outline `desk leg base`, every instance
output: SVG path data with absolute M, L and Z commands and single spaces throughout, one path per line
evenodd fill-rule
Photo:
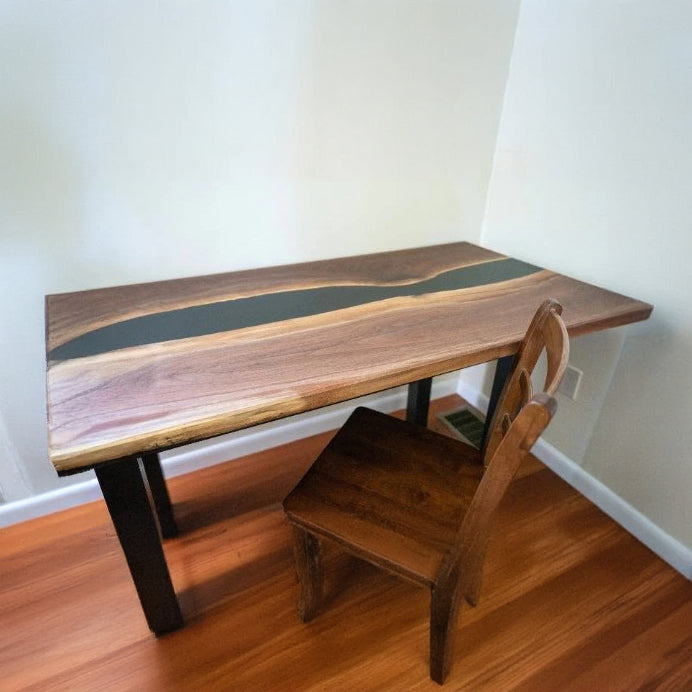
M 408 385 L 408 394 L 406 418 L 407 421 L 423 427 L 427 427 L 431 390 L 432 382 L 432 378 L 426 378 L 421 380 L 413 382 Z
M 158 453 L 145 453 L 141 458 L 156 512 L 162 537 L 167 538 L 172 538 L 177 536 L 179 532 L 174 516 L 173 509 L 163 473 Z
M 481 448 L 484 449 L 493 416 L 506 381 L 510 375 L 516 359 L 516 355 L 510 355 L 498 359 L 497 362 L 486 416 Z
M 127 561 L 149 628 L 158 635 L 180 628 L 183 624 L 183 619 L 169 573 L 160 538 L 158 525 L 152 509 L 146 485 L 143 464 L 135 457 L 128 457 L 96 467 L 95 471 L 107 506 Z

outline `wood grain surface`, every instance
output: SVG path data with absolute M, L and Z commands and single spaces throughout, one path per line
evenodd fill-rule
M 487 547 L 495 512 L 520 465 L 554 415 L 558 404 L 553 397 L 569 360 L 569 340 L 561 316 L 562 306 L 548 299 L 538 309 L 526 333 L 498 404 L 485 451 L 420 425 L 359 405 L 282 504 L 285 512 L 295 529 L 296 571 L 300 585 L 299 612 L 306 622 L 319 612 L 323 574 L 319 568 L 322 539 L 337 542 L 355 556 L 430 589 L 430 675 L 433 680 L 443 685 L 453 664 L 454 637 L 461 600 L 475 606 L 478 602 Z M 547 378 L 542 393 L 532 396 L 530 378 L 541 352 L 546 352 Z
M 149 632 L 104 502 L 95 502 L 0 530 L 0 613 L 0 688 L 4 692 L 191 692 L 339 692 L 397 690 L 440 691 L 440 687 L 429 679 L 427 645 L 429 594 L 424 590 L 335 550 L 325 555 L 325 611 L 307 626 L 297 615 L 291 529 L 278 504 L 329 441 L 328 433 L 169 480 L 182 534 L 163 543 L 188 626 L 158 639 Z M 485 692 L 690 692 L 692 679 L 692 584 L 538 462 L 531 458 L 521 468 L 500 507 L 485 565 L 486 595 L 475 608 L 462 608 L 455 650 L 456 664 L 443 690 Z M 459 398 L 448 398 L 440 408 L 433 401 L 432 414 L 459 408 Z
M 335 311 L 231 331 L 138 346 L 61 362 L 47 361 L 47 391 L 50 458 L 59 474 L 69 473 L 124 456 L 173 447 L 501 357 L 515 352 L 533 313 L 544 298 L 553 297 L 564 306 L 563 316 L 571 336 L 645 319 L 653 309 L 648 304 L 545 270 L 524 277 L 483 286 L 385 300 Z M 196 278 L 46 297 L 48 350 L 94 328 L 134 317 L 232 298 L 310 287 L 356 284 L 395 284 L 421 280 L 451 269 L 502 260 L 503 256 L 464 242 L 450 245 Z
M 294 289 L 328 285 L 399 284 L 433 276 L 443 271 L 504 258 L 499 254 L 464 242 L 409 250 L 363 255 L 227 273 L 105 288 L 46 296 L 48 350 L 94 328 L 137 316 L 219 301 Z

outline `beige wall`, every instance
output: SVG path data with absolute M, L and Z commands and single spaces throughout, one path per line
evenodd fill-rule
M 142 0 L 48 2 L 4 0 L 0 5 L 0 313 L 3 329 L 0 341 L 0 489 L 11 500 L 59 485 L 47 460 L 43 358 L 43 296 L 48 293 L 465 239 L 478 241 L 519 0 L 346 0 L 253 0 L 182 2 Z
M 586 373 L 579 401 L 561 398 L 558 418 L 547 439 L 674 539 L 692 549 L 692 368 L 692 296 L 689 263 L 692 252 L 692 41 L 692 3 L 637 0 L 628 2 L 523 0 L 520 13 L 487 204 L 482 243 L 653 303 L 656 309 L 650 321 L 631 328 L 574 340 L 572 361 Z
M 43 296 L 47 293 L 467 238 L 652 302 L 656 311 L 649 323 L 574 340 L 571 361 L 586 372 L 578 401 L 560 398 L 560 414 L 548 433 L 549 441 L 666 532 L 692 549 L 692 432 L 692 376 L 687 361 L 692 350 L 692 304 L 687 265 L 692 249 L 692 147 L 689 124 L 692 120 L 692 6 L 685 1 L 559 2 L 524 0 L 516 26 L 518 1 L 294 0 L 179 3 L 6 0 L 0 6 L 0 498 L 17 499 L 84 478 L 58 481 L 46 459 L 43 369 Z M 488 385 L 484 369 L 462 375 L 473 386 Z

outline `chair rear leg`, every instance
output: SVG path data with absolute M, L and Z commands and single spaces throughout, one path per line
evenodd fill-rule
M 439 684 L 443 684 L 452 666 L 455 637 L 460 606 L 460 600 L 458 590 L 451 594 L 447 593 L 441 594 L 433 588 L 431 592 L 430 637 L 430 678 Z
M 321 604 L 323 585 L 323 571 L 320 550 L 320 542 L 318 538 L 300 527 L 294 525 L 293 529 L 294 535 L 294 548 L 296 569 L 299 585 L 298 609 L 300 618 L 304 622 L 308 622 L 314 618 Z
M 482 583 L 482 574 L 478 572 L 466 587 L 464 594 L 465 599 L 470 606 L 474 607 L 478 604 Z

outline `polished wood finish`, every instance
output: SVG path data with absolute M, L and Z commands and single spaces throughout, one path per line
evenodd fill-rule
M 522 315 L 550 292 L 565 299 L 575 334 L 647 318 L 652 306 L 535 267 L 466 243 L 227 274 L 52 296 L 46 298 L 47 402 L 50 459 L 61 476 L 123 459 L 144 458 L 154 505 L 148 511 L 136 498 L 120 497 L 121 504 L 137 503 L 144 525 L 151 526 L 157 514 L 164 536 L 175 534 L 175 522 L 154 455 L 166 449 L 401 384 L 428 381 L 434 375 L 515 352 Z M 132 570 L 148 621 L 162 594 L 168 594 L 163 608 L 171 614 L 179 608 L 167 571 L 157 562 L 156 568 Z M 153 541 L 149 530 L 138 543 L 136 527 L 124 520 L 116 528 L 129 564 Z M 412 397 L 416 416 L 424 412 L 427 402 L 420 392 Z M 122 478 L 122 489 L 133 487 Z M 105 497 L 111 491 L 102 482 Z
M 430 589 L 430 676 L 442 685 L 451 669 L 457 620 L 462 598 L 475 607 L 479 595 L 484 560 L 494 514 L 519 466 L 554 415 L 557 405 L 553 397 L 569 360 L 569 341 L 558 302 L 548 299 L 539 306 L 522 341 L 513 370 L 501 395 L 484 454 L 467 444 L 418 425 L 362 407 L 357 408 L 282 505 L 288 518 L 295 527 L 296 569 L 300 585 L 299 610 L 302 620 L 312 619 L 319 608 L 322 573 L 319 566 L 320 538 L 332 539 L 360 558 Z M 531 374 L 541 353 L 546 353 L 547 371 L 543 393 L 533 397 Z
M 296 570 L 299 586 L 298 609 L 302 622 L 309 622 L 316 615 L 322 599 L 323 583 L 323 568 L 320 548 L 318 539 L 312 534 L 298 526 L 293 526 L 294 538 L 294 551 L 296 563 Z
M 349 556 L 334 545 L 325 550 L 324 612 L 307 626 L 296 617 L 291 528 L 283 521 L 279 503 L 330 438 L 322 435 L 170 480 L 169 485 L 183 534 L 163 543 L 189 626 L 162 638 L 152 637 L 145 623 L 104 504 L 100 501 L 0 530 L 0 688 L 5 692 L 91 692 L 95 690 L 165 692 L 213 692 L 431 690 L 440 688 L 429 679 L 426 649 L 429 604 L 426 591 Z M 485 564 L 486 594 L 477 607 L 463 610 L 454 653 L 458 661 L 444 687 L 449 690 L 545 692 L 688 692 L 692 678 L 692 584 L 539 463 L 527 457 L 500 505 Z M 433 403 L 433 414 L 459 407 L 460 400 L 454 396 Z
M 454 543 L 460 522 L 484 473 L 476 452 L 458 440 L 441 435 L 442 444 L 438 445 L 437 433 L 360 406 L 318 458 L 314 465 L 283 503 L 288 519 L 308 530 L 335 540 L 369 561 L 427 587 L 434 584 L 450 545 Z
M 545 352 L 547 357 L 547 366 L 545 378 L 541 388 L 545 394 L 552 396 L 556 393 L 569 360 L 569 352 L 567 331 L 562 317 L 563 307 L 556 301 L 548 298 L 537 311 L 530 324 L 508 375 L 491 419 L 483 447 L 483 456 L 486 463 L 491 459 L 519 410 L 530 401 L 533 395 L 533 386 L 531 377 L 541 353 Z
M 466 243 L 456 243 L 395 252 L 378 253 L 227 273 L 97 289 L 47 296 L 47 346 L 49 350 L 93 329 L 137 316 L 158 313 L 195 305 L 200 305 L 275 292 L 334 285 L 403 284 L 455 268 L 496 260 L 503 255 Z
M 315 315 L 212 334 L 138 346 L 60 362 L 48 360 L 47 385 L 50 458 L 59 474 L 73 473 L 112 459 L 158 451 L 501 357 L 515 352 L 535 306 L 550 295 L 562 303 L 569 334 L 578 335 L 647 318 L 652 306 L 544 269 L 523 277 L 482 286 L 385 300 Z M 459 267 L 489 266 L 506 259 L 501 255 L 464 242 L 449 245 L 220 275 L 51 296 L 46 297 L 47 351 L 91 330 L 137 316 L 164 313 L 178 308 L 296 289 L 341 285 L 405 285 Z

